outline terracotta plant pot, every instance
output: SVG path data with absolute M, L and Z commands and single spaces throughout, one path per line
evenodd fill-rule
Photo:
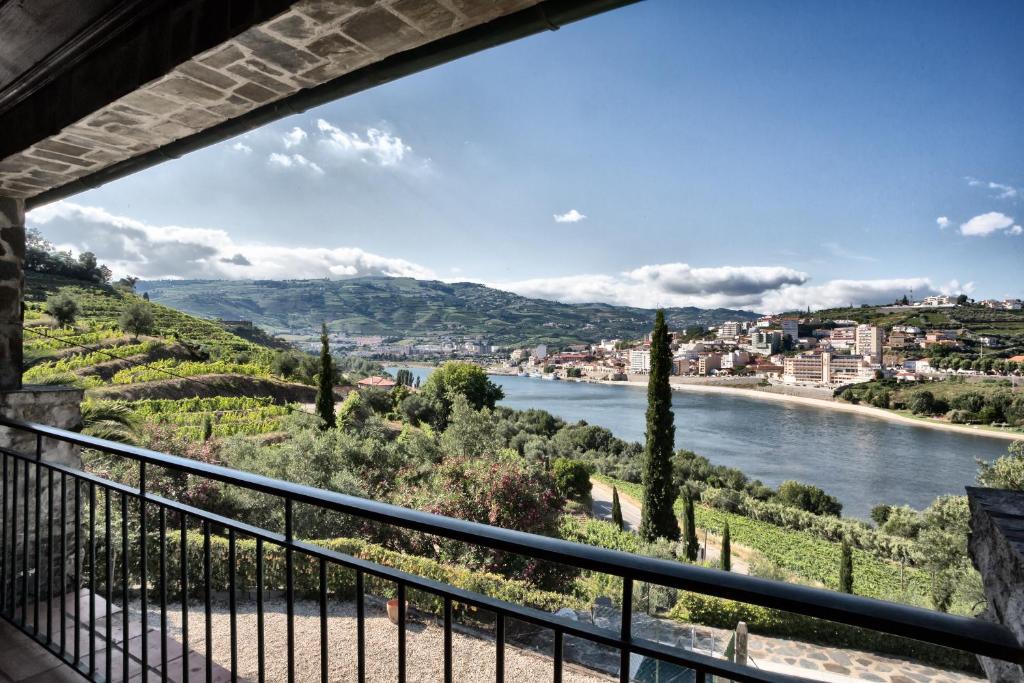
M 393 599 L 389 599 L 387 603 L 387 612 L 389 620 L 394 624 L 397 625 L 399 620 L 399 602 L 397 598 Z M 406 600 L 405 607 L 406 613 L 408 616 L 408 610 L 409 604 Z

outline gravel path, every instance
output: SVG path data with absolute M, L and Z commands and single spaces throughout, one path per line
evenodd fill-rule
M 443 681 L 443 629 L 432 616 L 409 615 L 412 619 L 407 628 L 407 680 L 412 681 Z M 367 681 L 397 681 L 397 627 L 389 621 L 382 606 L 367 601 L 365 618 Z M 331 602 L 328 606 L 329 669 L 331 681 L 356 681 L 356 623 L 354 602 Z M 296 681 L 320 681 L 320 636 L 319 603 L 299 600 L 295 605 Z M 495 645 L 493 640 L 456 631 L 453 635 L 454 681 L 495 681 Z M 276 599 L 265 601 L 264 627 L 267 681 L 286 681 L 287 666 L 286 602 Z M 238 609 L 238 672 L 240 679 L 257 680 L 257 647 L 255 602 L 239 602 Z M 551 656 L 506 645 L 505 656 L 506 679 L 512 681 L 551 681 L 553 669 Z M 212 614 L 214 662 L 230 668 L 230 619 L 226 604 L 216 603 Z M 189 647 L 200 655 L 205 652 L 205 617 L 203 605 L 190 603 L 189 622 Z M 611 677 L 566 664 L 562 680 L 581 683 L 607 683 Z M 180 641 L 181 616 L 179 607 L 168 605 L 169 634 Z

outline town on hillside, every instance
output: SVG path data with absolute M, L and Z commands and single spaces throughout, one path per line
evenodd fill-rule
M 918 302 L 866 308 L 873 313 L 910 313 L 921 319 L 921 312 L 931 310 L 947 325 L 931 327 L 920 324 L 866 324 L 854 319 L 825 317 L 821 312 L 807 315 L 766 315 L 754 321 L 728 321 L 712 328 L 678 331 L 673 334 L 673 372 L 676 377 L 724 379 L 734 377 L 753 378 L 766 384 L 831 389 L 887 377 L 908 383 L 954 376 L 995 376 L 1019 377 L 1024 369 L 1024 354 L 1011 352 L 1019 346 L 1019 329 L 1013 334 L 979 333 L 969 327 L 953 324 L 945 309 L 1020 311 L 1023 303 L 1018 299 L 967 302 L 950 296 L 932 296 Z M 611 339 L 590 345 L 578 345 L 553 353 L 544 345 L 514 349 L 501 364 L 500 371 L 546 378 L 615 381 L 641 379 L 651 370 L 650 337 L 639 341 Z

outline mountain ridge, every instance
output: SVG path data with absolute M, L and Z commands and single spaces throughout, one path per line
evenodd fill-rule
M 447 282 L 383 276 L 367 276 L 336 280 L 166 280 L 138 282 L 137 291 L 148 293 L 151 299 L 194 315 L 224 319 L 247 319 L 273 333 L 308 333 L 319 328 L 322 319 L 334 333 L 395 337 L 480 336 L 497 343 L 556 343 L 589 342 L 605 338 L 636 338 L 650 331 L 656 310 L 599 303 L 572 304 L 532 298 L 470 282 Z M 665 309 L 670 326 L 679 330 L 691 325 L 710 326 L 726 320 L 752 320 L 760 316 L 755 312 L 720 308 L 677 307 Z

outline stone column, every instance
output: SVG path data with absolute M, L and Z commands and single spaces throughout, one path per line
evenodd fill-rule
M 77 428 L 81 422 L 82 391 L 76 388 L 48 386 L 22 387 L 23 353 L 23 318 L 25 233 L 23 200 L 0 197 L 0 416 L 62 428 Z M 13 546 L 18 552 L 27 544 L 32 558 L 37 541 L 43 546 L 42 557 L 48 557 L 45 547 L 50 536 L 50 520 L 58 527 L 60 504 L 60 475 L 54 476 L 54 515 L 49 515 L 50 483 L 49 471 L 33 463 L 18 461 L 19 524 L 17 529 L 8 528 L 6 552 Z M 55 440 L 43 439 L 40 459 L 78 469 L 82 466 L 78 447 Z M 36 437 L 31 433 L 0 427 L 0 446 L 31 456 L 36 454 Z M 4 516 L 7 521 L 12 517 L 14 457 L 5 457 L 7 478 L 3 483 Z M 65 503 L 70 531 L 74 516 L 73 482 L 69 480 L 64 487 L 69 495 Z M 40 539 L 36 538 L 35 500 L 38 477 Z M 26 483 L 29 494 L 28 534 L 23 530 Z M 9 581 L 15 568 L 11 565 L 6 573 Z M 59 538 L 60 528 L 53 528 L 54 536 Z M 40 589 L 45 596 L 45 583 Z M 7 561 L 7 555 L 0 562 Z
M 23 357 L 22 341 L 24 278 L 23 270 L 25 251 L 24 204 L 22 199 L 0 197 L 0 391 L 20 389 Z
M 1024 643 L 1024 492 L 968 487 L 967 491 L 971 513 L 969 547 L 971 559 L 981 575 L 987 602 L 984 618 L 1003 625 L 1011 631 L 1018 641 Z M 1024 673 L 1021 666 L 994 659 L 978 657 L 990 681 L 1004 683 L 1024 681 Z

